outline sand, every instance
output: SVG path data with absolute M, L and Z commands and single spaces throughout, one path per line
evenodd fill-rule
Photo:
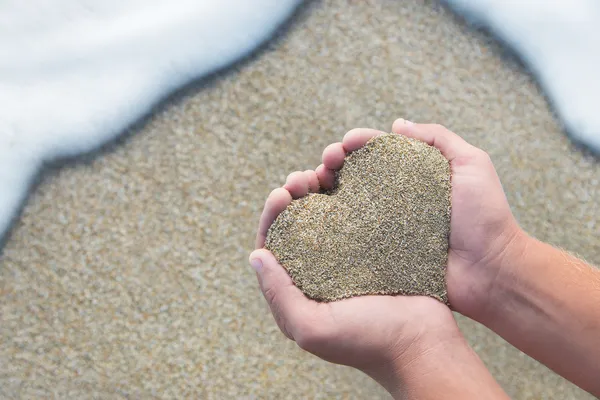
M 353 127 L 370 127 L 389 131 L 395 118 L 445 124 L 473 144 L 486 150 L 494 161 L 513 211 L 523 228 L 536 236 L 600 264 L 600 162 L 571 145 L 530 76 L 485 36 L 468 29 L 434 1 L 408 0 L 334 1 L 312 1 L 285 36 L 248 63 L 187 92 L 157 112 L 124 141 L 86 162 L 68 165 L 47 177 L 34 193 L 9 239 L 0 260 L 0 398 L 118 399 L 122 398 L 281 399 L 388 399 L 384 391 L 364 375 L 350 368 L 332 365 L 306 353 L 281 334 L 257 286 L 255 274 L 248 263 L 261 210 L 270 191 L 282 185 L 289 172 L 318 167 L 323 149 Z M 459 317 L 462 332 L 512 399 L 589 399 L 593 398 L 515 349 L 478 324 Z
M 438 150 L 422 142 L 394 134 L 385 134 L 372 139 L 363 147 L 349 154 L 337 176 L 335 187 L 328 193 L 315 193 L 293 201 L 278 217 L 269 229 L 265 247 L 271 251 L 288 272 L 296 285 L 310 298 L 320 301 L 331 301 L 362 295 L 426 295 L 448 303 L 445 276 L 450 226 L 451 192 L 449 163 Z

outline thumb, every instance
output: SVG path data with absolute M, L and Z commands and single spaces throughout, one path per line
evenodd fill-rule
M 255 269 L 261 290 L 281 331 L 289 338 L 294 340 L 294 333 L 304 320 L 310 307 L 315 305 L 295 286 L 291 278 L 286 271 L 279 263 L 271 252 L 265 249 L 259 249 L 252 252 L 249 258 L 251 266 Z
M 451 162 L 455 159 L 461 157 L 467 157 L 476 154 L 478 149 L 468 143 L 458 135 L 443 126 L 435 124 L 417 124 L 402 119 L 398 119 L 393 123 L 392 132 L 420 140 L 430 145 L 435 147 Z

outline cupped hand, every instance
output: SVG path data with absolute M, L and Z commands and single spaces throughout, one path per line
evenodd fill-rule
M 446 281 L 449 301 L 453 309 L 475 319 L 484 312 L 491 300 L 494 282 L 500 273 L 503 258 L 514 257 L 513 247 L 520 241 L 525 240 L 526 235 L 520 228 L 512 214 L 497 173 L 487 153 L 469 144 L 459 136 L 440 125 L 432 124 L 416 124 L 399 118 L 393 125 L 392 132 L 420 140 L 438 149 L 450 163 L 452 188 L 451 197 L 452 208 Z M 325 149 L 323 159 L 326 168 L 321 170 L 322 184 L 325 188 L 331 188 L 334 183 L 334 175 L 332 171 L 342 167 L 346 154 L 363 146 L 373 137 L 383 133 L 375 130 L 358 129 L 348 132 L 341 143 L 332 144 Z
M 385 386 L 389 386 L 387 381 L 391 371 L 395 370 L 406 360 L 412 360 L 457 338 L 460 334 L 450 309 L 439 301 L 424 296 L 363 296 L 327 303 L 321 303 L 308 299 L 293 283 L 289 275 L 270 252 L 263 248 L 268 229 L 275 219 L 294 199 L 319 190 L 331 188 L 335 178 L 334 170 L 342 166 L 345 154 L 359 147 L 366 142 L 367 138 L 383 132 L 358 128 L 348 133 L 343 142 L 330 145 L 323 154 L 323 163 L 314 171 L 295 172 L 289 175 L 284 187 L 276 189 L 268 197 L 260 220 L 256 243 L 256 250 L 250 255 L 250 262 L 256 271 L 262 292 L 281 331 L 302 348 L 328 361 L 361 369 Z
M 490 158 L 486 152 L 471 145 L 459 136 L 440 125 L 430 124 L 416 124 L 400 119 L 393 124 L 392 132 L 420 140 L 437 148 L 448 160 L 451 166 L 452 198 L 451 225 L 446 280 L 450 304 L 456 311 L 473 318 L 484 312 L 490 301 L 494 283 L 499 274 L 502 259 L 510 253 L 514 244 L 525 237 L 512 214 L 500 181 Z M 369 138 L 361 137 L 354 142 L 355 146 L 362 146 Z

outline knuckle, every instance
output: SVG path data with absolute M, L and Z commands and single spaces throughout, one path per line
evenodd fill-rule
M 278 301 L 276 289 L 272 288 L 266 288 L 263 292 L 265 298 L 270 308 L 272 315 L 283 334 L 289 338 L 291 337 L 287 324 L 287 319 L 283 312 L 281 307 Z
M 283 335 L 287 337 L 288 339 L 293 340 L 293 336 L 291 334 L 287 324 L 285 320 L 279 319 L 277 320 L 276 321 L 278 326 Z
M 276 296 L 276 290 L 272 287 L 266 287 L 263 291 L 264 296 L 268 304 L 271 305 L 275 304 Z

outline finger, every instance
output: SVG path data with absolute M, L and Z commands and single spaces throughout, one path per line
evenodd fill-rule
M 261 290 L 281 331 L 289 338 L 294 340 L 294 334 L 305 319 L 314 313 L 317 304 L 307 298 L 293 283 L 290 277 L 285 270 L 278 262 L 270 251 L 263 249 L 253 251 L 250 257 L 250 262 L 253 268 L 256 270 Z
M 362 147 L 372 138 L 386 133 L 378 130 L 363 128 L 358 128 L 348 131 L 342 141 L 345 152 L 348 153 L 358 149 Z
M 319 191 L 320 187 L 319 181 L 316 172 L 312 170 L 308 170 L 304 171 L 305 178 L 307 179 L 309 191 L 311 193 L 316 193 Z
M 309 184 L 307 175 L 300 171 L 296 171 L 289 174 L 286 180 L 284 187 L 291 194 L 294 199 L 304 197 L 309 191 Z
M 417 139 L 427 143 L 432 146 L 436 147 L 450 162 L 458 157 L 471 156 L 476 148 L 468 143 L 459 136 L 441 125 L 433 124 L 416 124 L 400 119 L 394 122 L 392 129 L 393 132 L 409 137 Z
M 318 178 L 320 187 L 325 190 L 329 190 L 332 189 L 335 183 L 335 172 L 325 167 L 322 163 L 315 171 Z
M 259 222 L 259 226 L 256 239 L 255 246 L 258 249 L 263 247 L 265 242 L 268 230 L 277 217 L 292 201 L 292 196 L 285 188 L 278 188 L 273 190 L 267 199 Z
M 344 159 L 346 155 L 344 148 L 341 142 L 337 142 L 329 145 L 324 149 L 322 157 L 322 162 L 328 169 L 335 170 L 340 169 L 344 163 Z

